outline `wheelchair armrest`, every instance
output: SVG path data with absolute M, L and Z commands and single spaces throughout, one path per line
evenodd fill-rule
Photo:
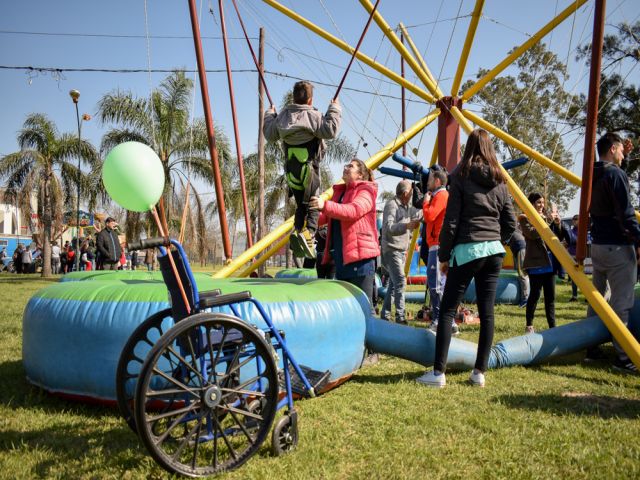
M 208 308 L 242 302 L 252 298 L 251 291 L 244 291 L 240 292 L 222 295 L 210 296 L 205 296 L 204 299 L 201 293 L 199 305 L 200 309 Z

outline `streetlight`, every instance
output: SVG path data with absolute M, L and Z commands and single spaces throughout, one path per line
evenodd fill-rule
M 76 234 L 75 263 L 76 271 L 79 271 L 80 253 L 79 237 L 80 219 L 80 173 L 81 161 L 80 152 L 78 152 L 78 156 L 77 199 Z M 75 108 L 77 120 L 78 140 L 78 147 L 80 146 L 81 136 L 81 126 L 78 105 L 78 101 L 81 93 L 75 89 L 71 89 L 69 94 L 75 104 Z

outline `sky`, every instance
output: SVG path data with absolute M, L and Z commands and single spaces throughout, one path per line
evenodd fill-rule
M 27 115 L 34 112 L 46 113 L 62 132 L 76 132 L 75 110 L 68 93 L 70 89 L 80 90 L 79 112 L 95 115 L 100 96 L 118 89 L 145 98 L 168 74 L 148 70 L 195 69 L 196 65 L 187 0 L 114 0 L 107 2 L 68 0 L 64 2 L 34 1 L 0 2 L 0 156 L 18 150 L 16 137 Z M 265 28 L 265 58 L 266 82 L 275 103 L 279 103 L 297 79 L 309 79 L 316 84 L 314 105 L 325 112 L 350 56 L 259 0 L 237 0 L 243 19 L 256 50 L 259 27 Z M 422 0 L 396 1 L 382 0 L 378 8 L 392 28 L 403 22 L 444 92 L 449 92 L 475 2 L 471 0 Z M 343 107 L 343 135 L 358 147 L 358 157 L 366 159 L 399 134 L 401 120 L 400 87 L 356 59 L 340 96 Z M 510 49 L 521 44 L 572 2 L 568 0 L 541 0 L 537 2 L 506 0 L 487 0 L 463 78 L 473 78 L 479 68 L 491 68 L 500 62 Z M 257 73 L 242 71 L 255 68 L 230 0 L 224 0 L 224 5 L 233 74 L 243 155 L 256 151 L 258 132 Z M 215 126 L 234 139 L 217 0 L 197 1 L 205 62 L 208 72 L 208 84 Z M 355 45 L 369 16 L 357 0 L 282 0 L 283 4 L 351 45 Z M 543 40 L 566 63 L 570 73 L 565 88 L 574 93 L 587 93 L 589 67 L 575 58 L 575 47 L 591 40 L 594 0 L 590 0 Z M 399 74 L 401 57 L 373 22 L 360 50 Z M 610 0 L 607 4 L 607 33 L 615 33 L 614 25 L 624 21 L 632 23 L 640 18 L 639 0 Z M 418 149 L 417 159 L 428 164 L 436 132 L 436 121 L 410 142 L 409 150 Z M 433 108 L 407 91 L 406 123 L 409 127 Z M 575 157 L 573 171 L 581 175 L 583 139 L 567 132 L 562 139 Z M 97 145 L 109 126 L 100 124 L 95 118 L 82 124 L 82 136 Z M 62 69 L 141 70 L 137 73 L 63 71 L 55 73 L 36 70 L 43 66 Z M 639 73 L 623 62 L 618 67 L 621 74 L 636 84 Z M 202 101 L 197 84 L 193 101 L 195 117 L 203 116 Z M 398 179 L 377 175 L 382 190 L 393 190 Z M 407 80 L 421 86 L 414 73 L 407 67 Z M 208 201 L 214 198 L 212 187 L 202 187 Z M 332 166 L 336 179 L 342 167 Z M 570 203 L 570 210 L 577 210 L 577 199 Z M 396 166 L 389 159 L 384 166 Z M 35 67 L 24 71 L 15 67 Z

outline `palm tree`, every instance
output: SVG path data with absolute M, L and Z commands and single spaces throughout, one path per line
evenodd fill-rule
M 73 209 L 78 182 L 80 182 L 81 195 L 91 197 L 90 204 L 96 199 L 95 190 L 92 190 L 92 175 L 86 175 L 73 164 L 79 158 L 82 164 L 90 167 L 92 172 L 99 171 L 100 160 L 96 150 L 90 142 L 80 139 L 74 134 L 67 133 L 60 135 L 54 123 L 43 114 L 30 114 L 26 119 L 17 138 L 20 150 L 0 158 L 0 178 L 7 178 L 7 185 L 4 196 L 5 201 L 17 204 L 25 218 L 32 219 L 32 207 L 31 200 L 34 193 L 37 199 L 37 213 L 42 227 L 40 239 L 43 252 L 43 264 L 42 277 L 51 276 L 51 245 L 53 229 L 59 230 L 62 223 L 63 205 Z
M 179 184 L 178 177 L 187 175 L 213 186 L 213 175 L 209 155 L 208 138 L 205 121 L 201 118 L 190 124 L 190 107 L 193 82 L 181 71 L 175 71 L 163 81 L 158 89 L 153 91 L 150 98 L 136 98 L 129 92 L 116 91 L 105 95 L 100 101 L 98 117 L 102 123 L 110 123 L 115 125 L 102 139 L 101 150 L 102 154 L 124 141 L 136 141 L 148 145 L 155 150 L 162 162 L 165 173 L 165 191 L 163 195 L 169 228 L 175 232 L 180 223 L 173 218 L 174 212 L 177 220 L 180 216 L 175 190 Z M 216 129 L 216 143 L 220 159 L 230 159 L 228 139 L 218 125 Z M 143 216 L 135 216 L 128 212 L 128 223 L 127 237 L 132 238 L 137 237 L 142 226 Z M 202 209 L 196 219 L 196 229 L 202 231 L 205 227 L 205 220 Z

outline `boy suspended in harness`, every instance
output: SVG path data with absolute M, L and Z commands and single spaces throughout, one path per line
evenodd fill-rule
M 338 100 L 332 101 L 325 115 L 323 116 L 313 105 L 313 85 L 307 81 L 300 81 L 293 86 L 293 103 L 286 106 L 281 113 L 277 114 L 274 106 L 265 112 L 263 132 L 267 141 L 281 140 L 285 154 L 285 173 L 290 196 L 294 196 L 296 203 L 293 231 L 290 238 L 291 247 L 296 255 L 311 258 L 316 257 L 314 238 L 317 227 L 319 212 L 309 208 L 308 203 L 311 197 L 319 194 L 320 181 L 319 168 L 325 152 L 324 140 L 336 138 L 339 130 L 341 119 L 341 109 Z

